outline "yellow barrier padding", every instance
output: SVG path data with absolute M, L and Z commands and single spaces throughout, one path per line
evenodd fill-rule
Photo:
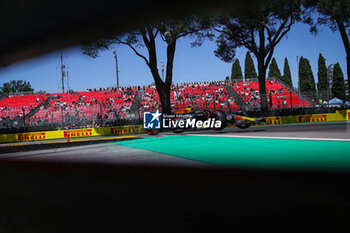
M 126 126 L 107 127 L 97 128 L 75 129 L 69 129 L 69 134 L 70 138 L 84 137 L 103 136 L 119 135 L 132 134 L 143 133 L 144 131 L 142 125 L 130 125 Z M 35 141 L 55 139 L 62 139 L 67 138 L 68 133 L 67 130 L 59 130 L 57 131 L 53 131 L 33 132 L 13 134 L 4 134 L 0 135 L 0 143 L 18 142 L 31 141 Z
M 346 121 L 350 120 L 350 110 L 337 110 L 336 113 L 322 114 L 301 115 L 291 116 L 266 117 L 266 121 L 268 125 L 284 124 L 299 123 L 306 123 L 327 122 Z
M 23 144 L 19 143 L 13 144 L 7 144 L 1 145 L 0 143 L 0 148 L 3 147 L 10 147 L 23 146 L 38 145 L 51 144 L 55 144 L 64 143 L 68 141 L 64 139 L 63 140 L 57 141 L 48 141 L 40 142 L 42 141 L 36 142 L 27 143 Z M 117 137 L 99 138 L 81 139 L 76 139 L 69 141 L 72 142 L 78 142 L 95 141 L 101 141 L 117 139 L 125 139 L 136 138 L 136 136 L 115 136 Z
M 337 110 L 336 113 L 322 114 L 303 115 L 289 116 L 266 117 L 266 124 L 269 125 L 292 124 L 301 123 L 308 123 L 327 122 L 348 121 L 350 121 L 350 110 Z M 228 125 L 227 128 L 236 127 L 233 125 Z M 248 117 L 244 117 L 245 120 Z M 251 118 L 252 121 L 255 118 Z
M 266 117 L 266 121 L 268 125 L 290 124 L 295 123 L 302 123 L 325 122 L 350 121 L 350 110 L 337 110 L 336 113 L 324 114 L 301 115 L 293 116 L 288 116 Z M 119 135 L 132 134 L 144 133 L 145 131 L 142 125 L 129 125 L 125 126 L 107 127 L 97 128 L 77 129 L 73 129 L 69 130 L 70 138 L 84 137 L 103 136 Z M 35 141 L 55 139 L 62 139 L 67 138 L 67 130 L 60 130 L 56 131 L 32 132 L 27 133 L 11 134 L 4 134 L 0 135 L 0 143 L 20 142 L 27 141 Z

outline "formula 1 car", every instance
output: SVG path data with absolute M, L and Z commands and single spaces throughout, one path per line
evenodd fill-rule
M 239 111 L 231 113 L 227 113 L 221 110 L 211 111 L 207 109 L 195 109 L 190 106 L 189 107 L 181 109 L 172 114 L 172 118 L 167 119 L 169 123 L 168 125 L 173 127 L 167 127 L 175 133 L 181 133 L 190 128 L 185 126 L 180 128 L 178 124 L 171 124 L 172 122 L 181 120 L 190 119 L 194 119 L 197 121 L 207 122 L 212 127 L 207 127 L 208 129 L 221 130 L 230 125 L 234 125 L 241 129 L 245 129 L 249 128 L 252 124 L 266 124 L 266 120 L 262 117 L 257 118 L 249 117 L 243 112 Z M 158 134 L 162 131 L 168 130 L 164 126 L 160 129 L 146 129 L 146 133 L 150 135 L 154 135 Z M 214 124 L 214 121 L 220 121 L 222 124 Z M 209 120 L 213 120 L 210 123 Z M 205 128 L 204 126 L 200 128 Z M 197 129 L 199 128 L 197 125 Z

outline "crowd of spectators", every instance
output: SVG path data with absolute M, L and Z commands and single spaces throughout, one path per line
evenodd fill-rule
M 294 93 L 276 81 L 274 80 L 266 81 L 267 99 L 268 104 L 271 109 L 293 108 L 300 107 L 310 107 L 311 103 L 309 103 L 303 99 L 301 99 Z M 234 82 L 231 84 L 235 90 L 247 105 L 256 106 L 260 105 L 261 99 L 259 91 L 259 85 L 258 81 L 252 81 L 246 80 L 248 81 Z
M 84 92 L 76 92 L 72 91 L 69 93 L 62 93 L 56 94 L 56 97 L 50 102 L 48 106 L 43 106 L 36 115 L 36 116 L 56 122 L 60 122 L 62 117 L 62 112 L 69 113 L 71 117 L 81 118 L 85 120 L 92 120 L 95 115 L 96 120 L 107 119 L 115 119 L 119 117 L 122 118 L 126 116 L 130 111 L 130 107 L 131 105 L 137 90 L 138 89 L 130 87 L 128 88 L 124 88 L 116 89 L 116 88 L 95 90 L 91 90 Z
M 187 83 L 173 84 L 171 87 L 170 99 L 172 111 L 174 112 L 179 109 L 187 107 L 188 105 L 192 105 L 195 108 L 204 108 L 212 110 L 221 109 L 226 111 L 230 109 L 234 111 L 238 111 L 238 107 L 233 97 L 229 95 L 229 94 L 224 87 L 225 82 L 221 81 L 214 81 L 212 82 L 193 82 Z M 140 107 L 141 111 L 152 111 L 160 108 L 160 103 L 159 96 L 154 85 L 152 86 L 143 87 L 144 95 L 141 102 Z
M 101 122 L 109 120 L 119 120 L 129 114 L 131 105 L 135 96 L 138 87 L 124 87 L 120 88 L 110 88 L 90 89 L 84 92 L 79 92 L 71 91 L 68 93 L 57 93 L 29 95 L 8 96 L 0 101 L 0 122 L 1 126 L 5 125 L 22 125 L 23 117 L 36 108 L 36 113 L 32 116 L 25 118 L 25 124 L 29 127 L 42 125 L 50 123 L 51 124 L 62 123 L 62 120 L 72 122 L 77 128 L 86 127 L 94 120 L 96 125 L 102 124 Z M 50 101 L 46 99 L 50 97 Z M 45 104 L 43 102 L 47 100 Z
M 99 127 L 125 120 L 130 113 L 131 107 L 136 95 L 137 91 L 141 92 L 139 107 L 141 118 L 144 111 L 154 111 L 158 109 L 161 111 L 161 103 L 155 85 L 137 86 L 117 88 L 113 87 L 107 88 L 89 89 L 82 92 L 77 92 L 72 90 L 68 93 L 58 93 L 9 96 L 0 101 L 0 123 L 16 120 L 20 124 L 24 116 L 36 108 L 37 112 L 32 116 L 25 119 L 25 123 L 31 127 L 48 124 L 59 126 L 63 121 L 76 128 L 84 128 L 94 126 Z M 190 105 L 195 108 L 214 110 L 220 109 L 224 111 L 239 111 L 240 109 L 236 103 L 234 95 L 230 95 L 224 85 L 231 85 L 240 98 L 249 106 L 259 107 L 261 99 L 259 92 L 259 85 L 257 81 L 244 81 L 230 82 L 218 81 L 204 82 L 194 82 L 171 84 L 170 103 L 173 112 L 186 107 Z M 300 107 L 300 101 L 303 107 L 309 107 L 310 103 L 302 99 L 274 80 L 266 81 L 267 99 L 271 110 L 280 110 L 279 114 L 284 114 L 283 109 Z M 40 108 L 37 107 L 41 104 Z
M 7 121 L 15 120 L 19 120 L 23 118 L 23 116 L 29 113 L 43 101 L 49 96 L 47 94 L 27 95 L 21 94 L 17 94 L 19 95 L 9 95 L 5 98 L 3 98 L 0 102 L 0 123 Z

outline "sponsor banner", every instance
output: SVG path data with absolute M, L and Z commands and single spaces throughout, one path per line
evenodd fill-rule
M 69 135 L 71 138 L 78 137 L 97 136 L 99 136 L 102 134 L 98 134 L 95 130 L 91 129 L 72 129 L 70 130 L 69 131 Z M 66 138 L 68 134 L 68 132 L 66 129 L 64 132 L 64 137 Z M 94 136 L 93 134 L 94 132 Z
M 266 117 L 266 121 L 267 125 L 275 125 L 286 124 L 307 123 L 327 122 L 346 121 L 350 121 L 350 110 L 343 110 L 339 111 L 336 111 L 336 113 L 324 114 L 303 115 L 291 116 L 286 116 Z M 231 128 L 236 126 L 235 125 L 228 125 L 227 128 Z
M 106 127 L 100 128 L 76 129 L 70 129 L 69 134 L 70 138 L 84 137 L 99 136 L 108 136 L 115 135 L 132 134 L 143 133 L 144 131 L 142 125 L 131 125 L 129 126 Z M 67 130 L 60 130 L 58 131 L 53 131 L 35 132 L 12 134 L 4 134 L 0 135 L 0 143 L 20 142 L 31 141 L 35 141 L 55 139 L 66 139 L 68 134 Z
M 37 133 L 31 133 L 17 134 L 17 137 L 18 141 L 28 141 L 41 140 L 45 140 L 46 138 L 46 133 L 44 132 L 40 133 L 41 132 Z
M 111 127 L 107 128 L 110 130 L 110 135 L 116 135 L 127 134 L 131 134 L 144 133 L 145 132 L 142 126 L 138 125 L 132 125 L 130 126 L 125 126 Z
M 281 124 L 281 117 L 267 117 L 266 120 L 266 124 L 269 125 Z
M 304 123 L 321 122 L 327 122 L 327 114 L 324 114 L 320 115 L 311 115 L 303 116 L 299 116 L 298 121 L 298 123 Z
M 326 122 L 341 121 L 345 121 L 350 120 L 350 110 L 337 110 L 336 113 L 322 114 L 303 115 L 291 116 L 270 117 L 266 117 L 266 121 L 268 125 L 284 124 L 301 123 L 309 123 Z
M 332 122 L 337 121 L 350 121 L 350 110 L 340 110 L 335 113 L 325 114 L 302 115 L 292 116 L 268 117 L 267 116 L 266 121 L 268 125 L 302 123 Z M 129 126 L 106 127 L 101 128 L 79 129 L 73 129 L 69 130 L 70 137 L 73 138 L 80 137 L 103 136 L 144 133 L 143 125 L 127 125 Z M 26 133 L 12 134 L 0 134 L 0 143 L 20 142 L 31 141 L 47 140 L 54 139 L 62 139 L 67 138 L 67 130 L 61 130 L 57 131 L 33 132 Z M 232 125 L 227 127 L 233 127 Z

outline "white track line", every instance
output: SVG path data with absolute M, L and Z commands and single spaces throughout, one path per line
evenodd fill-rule
M 196 136 L 215 137 L 220 137 L 239 138 L 250 138 L 269 139 L 275 139 L 294 140 L 302 140 L 321 141 L 343 141 L 350 142 L 350 139 L 346 139 L 328 138 L 310 138 L 292 137 L 276 137 L 258 136 L 243 136 L 229 135 L 225 135 L 207 134 L 187 134 L 186 135 L 192 136 Z

